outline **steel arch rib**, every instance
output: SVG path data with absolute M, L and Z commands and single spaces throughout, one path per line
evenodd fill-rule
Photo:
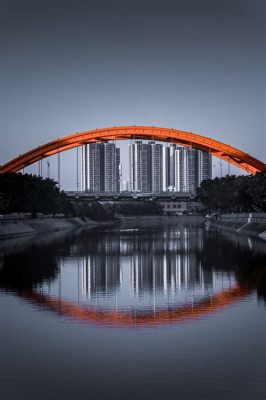
M 150 126 L 120 126 L 100 129 L 96 129 L 79 133 L 73 134 L 60 138 L 37 147 L 11 160 L 0 167 L 0 173 L 11 172 L 16 172 L 42 159 L 63 151 L 89 143 L 107 140 L 118 140 L 133 139 L 154 140 L 173 143 L 198 149 L 209 153 L 224 160 L 228 161 L 233 164 L 249 173 L 255 173 L 266 169 L 266 164 L 244 152 L 214 139 L 193 133 L 173 129 Z

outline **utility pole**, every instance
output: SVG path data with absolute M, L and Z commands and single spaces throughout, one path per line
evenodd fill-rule
M 76 178 L 76 182 L 77 192 L 79 191 L 79 149 L 77 146 L 76 159 L 76 174 L 77 174 Z
M 60 152 L 58 152 L 58 161 L 57 159 L 58 163 L 58 172 L 57 170 L 58 174 L 57 180 L 58 182 L 58 187 L 60 191 L 60 180 L 61 176 L 60 175 L 61 171 L 60 170 Z
M 81 191 L 84 191 L 84 144 L 81 148 Z
M 50 163 L 51 162 L 47 161 L 47 178 L 50 178 Z

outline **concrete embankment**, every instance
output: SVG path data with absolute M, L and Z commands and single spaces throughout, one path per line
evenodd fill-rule
M 240 213 L 238 214 L 223 214 L 216 219 L 218 220 L 211 220 L 211 224 L 218 227 L 239 233 L 258 237 L 266 240 L 266 213 Z
M 78 228 L 88 226 L 94 226 L 98 225 L 98 223 L 89 219 L 83 219 L 76 217 L 74 218 L 43 218 L 16 220 L 10 220 L 12 221 L 4 220 L 0 221 L 0 239 L 4 238 L 13 237 L 44 232 L 51 232 Z
M 118 224 L 123 227 L 125 226 L 128 227 L 154 227 L 158 226 L 165 225 L 194 224 L 204 223 L 205 219 L 201 216 L 188 216 L 184 215 L 176 216 L 162 216 L 157 215 L 153 216 L 119 216 L 117 219 Z

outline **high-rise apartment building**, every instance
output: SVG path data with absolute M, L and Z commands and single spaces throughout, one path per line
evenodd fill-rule
M 175 190 L 177 191 L 195 193 L 197 188 L 203 180 L 207 179 L 211 179 L 212 175 L 212 159 L 210 154 L 201 151 L 196 149 L 185 147 L 177 147 L 175 151 Z
M 197 150 L 190 148 L 182 148 L 178 150 L 179 152 L 179 187 L 181 192 L 187 192 L 194 193 L 196 189 L 197 185 Z
M 166 146 L 163 146 L 162 151 L 162 191 L 168 191 L 170 184 L 170 148 Z
M 158 193 L 165 191 L 184 192 L 195 193 L 197 188 L 203 180 L 212 178 L 212 160 L 210 154 L 188 147 L 182 147 L 175 144 L 167 146 L 151 141 L 147 143 L 138 140 L 134 143 L 129 144 L 129 190 L 136 192 L 147 193 L 151 192 Z M 97 192 L 109 192 L 111 193 L 120 192 L 121 165 L 120 162 L 120 149 L 113 143 L 107 142 L 98 142 L 85 145 L 82 150 L 82 189 L 86 191 Z
M 121 188 L 120 189 L 121 184 L 122 168 L 120 158 L 120 148 L 116 148 L 115 161 L 116 159 L 116 192 L 119 193 Z
M 84 182 L 86 189 L 90 191 L 99 192 L 102 190 L 103 183 L 102 156 L 102 144 L 97 142 L 98 143 L 92 143 L 88 145 L 85 145 L 85 156 L 86 158 L 84 162 L 86 168 L 87 165 L 87 170 L 84 175 L 85 177 L 87 174 L 87 182 Z
M 211 179 L 212 177 L 212 158 L 211 154 L 202 151 L 198 151 L 198 187 L 203 180 Z
M 172 191 L 172 190 L 175 191 L 176 189 L 176 152 L 177 146 L 174 144 L 170 144 L 169 151 L 169 182 L 168 189 Z
M 163 146 L 164 145 L 153 142 L 149 142 L 148 145 L 148 150 L 150 155 L 149 160 L 150 158 L 150 166 L 149 170 L 150 176 L 150 180 L 149 191 L 155 193 L 162 192 L 163 190 Z
M 154 142 L 142 143 L 142 141 L 136 141 L 135 143 L 129 144 L 129 172 L 130 190 L 135 191 L 144 192 L 159 192 L 163 191 L 163 146 L 160 144 Z
M 116 192 L 120 191 L 120 149 L 116 147 L 114 143 L 104 142 L 96 142 L 84 146 L 82 165 L 82 187 L 84 191 L 99 192 Z
M 116 192 L 116 149 L 117 151 L 115 144 L 113 143 L 103 142 L 105 143 L 101 143 L 101 149 L 102 153 L 101 155 L 102 161 L 101 159 L 102 165 L 102 174 L 101 191 L 104 192 Z
M 149 149 L 147 144 L 143 144 L 142 141 L 137 141 L 134 143 L 129 144 L 129 175 L 130 189 L 131 191 L 148 192 L 150 189 L 150 158 Z
M 129 168 L 130 190 L 142 192 L 155 192 L 170 191 L 195 193 L 196 189 L 200 184 L 202 180 L 211 178 L 212 170 L 212 163 L 211 156 L 207 153 L 188 147 L 183 147 L 172 144 L 168 147 L 154 142 L 142 143 L 142 141 L 137 141 L 129 145 Z

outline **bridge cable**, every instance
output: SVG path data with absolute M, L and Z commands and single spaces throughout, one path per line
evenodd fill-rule
M 76 183 L 77 193 L 79 190 L 79 147 L 77 147 L 76 156 Z
M 60 153 L 58 149 L 58 155 L 57 159 L 58 165 L 57 164 L 58 168 L 57 175 L 58 175 L 57 177 L 58 185 L 59 191 L 61 186 L 60 184 L 60 180 L 61 176 L 60 172 L 61 174 L 60 167 Z
M 81 191 L 84 191 L 84 144 L 81 148 Z

